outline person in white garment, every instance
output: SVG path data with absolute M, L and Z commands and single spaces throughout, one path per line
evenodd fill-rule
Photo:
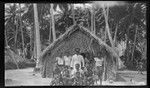
M 81 68 L 79 69 L 84 68 L 84 60 L 82 55 L 80 55 L 80 49 L 78 48 L 75 49 L 76 55 L 75 53 L 72 57 L 71 64 L 71 68 L 74 69 L 75 69 L 75 64 L 79 63 L 77 64 L 81 65 L 79 67 Z
M 62 52 L 60 55 L 60 57 L 56 57 L 57 65 L 62 68 L 64 65 L 64 60 L 62 56 Z
M 80 65 L 81 64 L 77 63 L 76 62 L 75 67 L 71 72 L 71 78 L 75 77 L 76 72 L 81 72 L 79 73 L 83 74 L 83 70 L 81 68 L 80 70 Z
M 102 53 L 98 52 L 96 57 L 94 58 L 95 62 L 96 72 L 97 75 L 100 80 L 100 85 L 102 85 L 102 81 L 103 67 L 104 65 L 103 60 L 104 62 L 102 55 Z
M 70 61 L 69 69 L 71 66 L 72 56 L 69 54 L 68 57 Z
M 69 52 L 65 52 L 65 56 L 63 57 L 64 59 L 65 67 L 69 68 L 70 67 L 71 59 L 69 55 L 70 53 Z

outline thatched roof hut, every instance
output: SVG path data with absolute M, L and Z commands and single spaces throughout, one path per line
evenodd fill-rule
M 76 54 L 75 53 L 74 49 L 76 48 L 80 48 L 81 52 L 84 52 L 91 51 L 91 47 L 95 53 L 102 51 L 102 49 L 106 51 L 105 54 L 107 54 L 106 57 L 106 62 L 108 62 L 106 66 L 104 67 L 108 68 L 106 72 L 108 73 L 108 76 L 105 76 L 106 80 L 107 79 L 111 76 L 113 76 L 114 78 L 115 73 L 115 72 L 111 70 L 116 66 L 113 61 L 112 55 L 115 56 L 117 56 L 113 49 L 110 47 L 104 42 L 102 40 L 92 33 L 87 29 L 81 26 L 77 25 L 73 25 L 62 35 L 55 41 L 46 48 L 42 53 L 40 57 L 40 61 L 43 68 L 42 72 L 42 76 L 45 77 L 52 77 L 52 71 L 55 60 L 55 57 L 60 55 L 61 52 L 70 52 L 70 55 Z M 92 43 L 91 41 L 92 39 Z M 113 72 L 114 74 L 112 74 Z

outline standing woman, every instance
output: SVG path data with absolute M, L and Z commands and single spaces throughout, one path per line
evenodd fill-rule
M 70 69 L 71 57 L 69 52 L 65 52 L 65 56 L 63 57 L 64 59 L 64 65 L 65 65 L 64 69 L 62 73 L 63 73 L 63 81 L 64 85 L 69 85 L 70 83 L 70 73 L 71 73 Z
M 102 79 L 103 71 L 104 63 L 104 59 L 102 53 L 98 52 L 97 55 L 98 56 L 94 58 L 95 61 L 96 73 L 98 76 L 99 81 L 100 79 L 100 85 L 102 85 L 102 81 L 103 77 Z
M 64 64 L 67 69 L 69 69 L 71 61 L 70 53 L 69 52 L 65 52 L 65 56 L 63 57 L 64 59 Z
M 56 57 L 57 63 L 60 73 L 58 74 L 60 74 L 59 79 L 60 82 L 62 82 L 62 74 L 61 74 L 63 70 L 64 66 L 64 62 L 63 53 L 61 51 L 60 56 L 61 57 Z
M 61 57 L 56 57 L 57 64 L 61 69 L 64 65 L 64 62 L 63 53 L 61 51 L 60 56 Z

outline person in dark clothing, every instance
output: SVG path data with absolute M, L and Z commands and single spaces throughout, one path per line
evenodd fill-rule
M 93 73 L 92 68 L 93 70 L 93 65 L 92 58 L 89 52 L 86 52 L 85 55 L 85 71 L 84 69 L 85 79 L 84 84 L 87 85 L 93 85 L 94 83 L 93 77 Z
M 88 65 L 90 66 L 87 66 L 87 71 L 85 73 L 85 85 L 94 85 L 93 75 L 92 66 Z
M 63 81 L 63 85 L 70 85 L 70 72 L 68 67 L 65 67 L 63 71 L 62 72 Z

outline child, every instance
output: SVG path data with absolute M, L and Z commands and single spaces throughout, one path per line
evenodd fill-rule
M 62 52 L 60 55 L 60 57 L 56 57 L 56 60 L 59 67 L 62 67 L 64 64 L 64 60 L 62 56 Z
M 70 83 L 69 84 L 70 78 L 70 72 L 68 68 L 69 67 L 65 67 L 63 71 L 62 72 L 63 81 L 64 85 L 69 85 Z
M 71 76 L 73 79 L 73 85 L 83 85 L 84 74 L 82 70 L 80 68 L 80 64 L 75 64 L 75 68 L 72 72 Z
M 93 75 L 92 67 L 91 66 L 87 66 L 87 71 L 85 73 L 85 84 L 88 85 L 93 85 L 94 84 Z
M 100 85 L 102 85 L 102 81 L 103 67 L 103 63 L 104 65 L 103 60 L 102 54 L 98 53 L 97 52 L 97 57 L 94 58 L 94 59 L 96 63 L 95 62 L 96 72 L 97 73 L 99 80 L 100 78 Z

